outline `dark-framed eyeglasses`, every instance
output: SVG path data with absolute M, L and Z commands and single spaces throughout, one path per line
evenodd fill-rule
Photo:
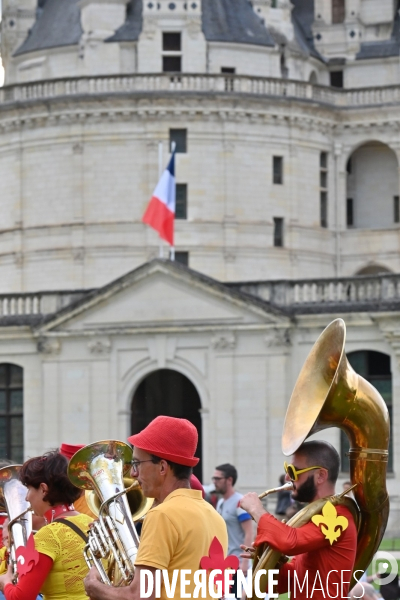
M 225 477 L 215 477 L 215 476 L 210 479 L 215 482 L 216 481 L 222 480 L 227 478 Z
M 154 464 L 154 460 L 152 459 L 148 459 L 146 460 L 132 460 L 131 462 L 131 466 L 134 471 L 137 472 L 138 468 L 139 465 L 146 462 L 153 462 Z

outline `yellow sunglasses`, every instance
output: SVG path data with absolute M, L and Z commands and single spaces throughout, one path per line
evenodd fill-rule
M 318 469 L 322 469 L 323 467 L 318 466 L 314 466 L 302 469 L 296 469 L 293 464 L 288 464 L 284 461 L 284 468 L 285 472 L 289 477 L 291 481 L 296 481 L 298 480 L 298 476 L 303 473 L 308 471 Z

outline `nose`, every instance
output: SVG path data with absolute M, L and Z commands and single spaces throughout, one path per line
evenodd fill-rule
M 290 482 L 291 480 L 288 474 L 286 472 L 285 477 L 285 482 Z

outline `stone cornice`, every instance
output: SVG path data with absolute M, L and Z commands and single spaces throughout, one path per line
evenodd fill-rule
M 150 95 L 145 98 L 138 97 L 122 99 L 116 96 L 114 101 L 108 96 L 103 98 L 99 97 L 50 98 L 45 102 L 40 100 L 30 103 L 0 104 L 0 132 L 5 133 L 24 128 L 32 129 L 81 123 L 114 122 L 131 122 L 136 119 L 154 121 L 169 121 L 176 118 L 190 122 L 200 118 L 206 122 L 242 122 L 296 128 L 302 131 L 315 131 L 325 134 L 345 135 L 346 131 L 367 135 L 372 127 L 379 130 L 382 135 L 388 135 L 400 130 L 400 116 L 395 112 L 390 119 L 387 114 L 380 116 L 378 109 L 373 117 L 355 119 L 354 113 L 347 121 L 342 114 L 340 120 L 335 110 L 330 110 L 326 107 L 314 107 L 308 104 L 285 104 L 285 99 L 278 99 L 272 104 L 261 103 L 259 98 L 246 98 L 240 104 L 231 97 L 210 97 L 200 98 L 196 96 L 180 98 L 181 104 L 177 106 L 175 97 Z
M 43 121 L 65 119 L 76 121 L 104 116 L 111 118 L 138 117 L 161 118 L 173 115 L 189 118 L 201 114 L 203 118 L 264 120 L 274 118 L 278 124 L 286 122 L 301 124 L 306 128 L 312 123 L 325 122 L 324 126 L 349 127 L 369 127 L 373 121 L 379 126 L 391 126 L 398 121 L 396 106 L 400 100 L 400 86 L 346 90 L 336 90 L 332 88 L 312 85 L 306 82 L 261 77 L 227 76 L 216 74 L 191 74 L 183 73 L 178 75 L 158 74 L 138 74 L 122 76 L 72 78 L 6 86 L 0 89 L 0 120 L 3 127 L 9 127 L 16 123 L 31 125 L 39 120 Z M 382 116 L 382 105 L 388 108 Z M 389 116 L 393 107 L 393 117 Z M 175 102 L 179 96 L 179 105 Z

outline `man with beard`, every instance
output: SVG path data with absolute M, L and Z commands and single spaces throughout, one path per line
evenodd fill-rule
M 215 488 L 215 492 L 221 495 L 216 507 L 217 512 L 221 515 L 226 524 L 228 535 L 228 555 L 233 555 L 239 558 L 241 553 L 241 545 L 250 546 L 254 538 L 253 531 L 253 526 L 251 516 L 239 507 L 239 502 L 243 495 L 236 491 L 234 487 L 236 483 L 238 475 L 237 470 L 232 464 L 226 463 L 216 466 L 214 475 L 212 478 Z M 249 567 L 248 559 L 242 558 L 239 568 L 246 574 Z M 237 573 L 232 577 L 233 585 L 233 592 L 237 598 Z
M 332 519 L 327 519 L 326 504 L 318 517 L 314 516 L 308 523 L 298 528 L 293 528 L 279 521 L 265 510 L 256 493 L 249 493 L 242 498 L 239 505 L 252 516 L 257 524 L 257 536 L 254 543 L 255 547 L 265 542 L 275 549 L 294 558 L 280 569 L 278 580 L 278 594 L 291 592 L 291 597 L 318 600 L 329 598 L 348 598 L 349 584 L 356 554 L 357 542 L 357 531 L 351 511 L 347 507 L 340 505 L 336 507 L 331 506 L 334 511 Z M 303 444 L 292 457 L 291 464 L 285 464 L 286 479 L 293 482 L 294 489 L 292 495 L 294 500 L 307 503 L 334 495 L 340 462 L 338 453 L 329 443 L 321 441 L 310 441 Z

